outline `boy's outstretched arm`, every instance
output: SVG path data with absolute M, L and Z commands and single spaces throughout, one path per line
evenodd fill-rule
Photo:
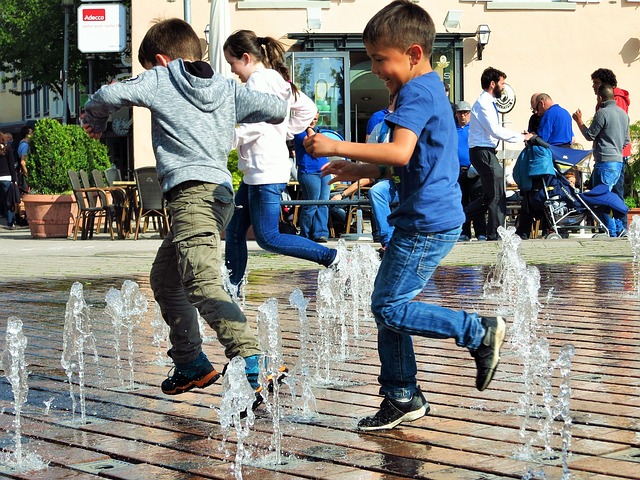
M 378 165 L 395 166 L 404 166 L 409 162 L 417 143 L 418 137 L 414 132 L 406 128 L 396 126 L 393 135 L 393 140 L 389 143 L 358 143 L 333 140 L 319 133 L 307 137 L 304 141 L 305 148 L 309 154 L 315 157 L 328 156 L 339 156 Z
M 108 117 L 124 107 L 141 106 L 147 107 L 152 104 L 158 89 L 157 88 L 158 83 L 157 74 L 153 69 L 130 79 L 103 86 L 95 93 L 91 95 L 84 107 L 85 112 L 82 119 L 82 126 L 92 138 L 99 138 L 100 134 L 106 130 Z
M 236 114 L 236 123 L 252 123 L 265 122 L 273 124 L 281 123 L 285 118 L 287 113 L 288 103 L 284 100 L 274 95 L 248 89 L 238 84 L 235 92 Z

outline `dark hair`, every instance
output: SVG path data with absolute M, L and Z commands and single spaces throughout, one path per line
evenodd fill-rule
M 272 37 L 258 37 L 253 31 L 247 30 L 238 30 L 229 36 L 226 40 L 223 46 L 223 50 L 231 56 L 236 58 L 240 58 L 246 53 L 250 54 L 258 61 L 262 63 L 268 68 L 275 70 L 280 73 L 284 80 L 290 83 L 295 98 L 298 94 L 298 90 L 291 80 L 289 71 L 284 62 L 285 49 L 281 43 Z
M 603 83 L 599 86 L 597 95 L 601 97 L 603 101 L 613 100 L 614 98 L 614 92 L 613 88 L 615 88 L 609 84 Z
M 603 84 L 607 84 L 614 88 L 617 87 L 617 80 L 615 74 L 609 69 L 605 69 L 601 68 L 594 71 L 591 75 L 591 79 L 598 79 Z
M 143 66 L 148 62 L 156 66 L 156 55 L 161 54 L 166 55 L 172 60 L 180 58 L 190 60 L 201 60 L 203 56 L 200 40 L 191 26 L 182 19 L 173 18 L 168 20 L 159 21 L 148 30 L 143 39 L 140 45 L 138 53 L 138 60 Z
M 481 76 L 481 87 L 483 90 L 487 89 L 490 85 L 492 81 L 498 83 L 501 78 L 507 79 L 507 75 L 503 72 L 499 70 L 492 67 L 487 67 L 483 72 Z
M 421 7 L 409 0 L 395 0 L 375 14 L 368 22 L 363 32 L 362 38 L 365 43 L 404 50 L 415 44 L 420 45 L 429 61 L 432 53 L 435 36 L 435 27 L 432 19 L 428 13 Z

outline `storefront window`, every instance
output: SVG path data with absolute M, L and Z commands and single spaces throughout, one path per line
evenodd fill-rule
M 345 116 L 345 105 L 349 105 L 349 93 L 345 86 L 345 78 L 349 79 L 349 68 L 348 53 L 338 52 L 333 53 L 323 52 L 295 52 L 289 57 L 293 82 L 307 95 L 313 100 L 318 108 L 319 114 L 318 128 L 336 131 L 344 138 L 349 138 L 349 116 Z

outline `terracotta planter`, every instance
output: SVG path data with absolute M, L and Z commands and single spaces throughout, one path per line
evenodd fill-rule
M 54 195 L 26 194 L 23 198 L 26 213 L 32 238 L 66 238 L 70 236 L 72 232 L 73 224 L 77 211 L 77 205 L 73 195 Z
M 640 208 L 630 208 L 627 214 L 628 220 L 628 225 L 630 225 L 633 219 L 634 214 L 635 215 L 639 215 L 640 217 Z

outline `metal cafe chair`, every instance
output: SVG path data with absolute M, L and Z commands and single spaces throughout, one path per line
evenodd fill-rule
M 146 231 L 149 219 L 157 220 L 158 224 L 157 228 L 162 239 L 169 232 L 169 218 L 161 188 L 155 167 L 141 167 L 134 171 L 138 194 L 138 206 L 136 222 L 135 239 L 138 239 L 140 228 L 140 224 L 144 218 L 144 230 Z
M 104 218 L 112 240 L 114 239 L 114 233 L 112 223 L 114 219 L 112 215 L 113 211 L 107 203 L 105 192 L 97 187 L 83 188 L 78 172 L 69 169 L 68 174 L 74 195 L 78 208 L 78 213 L 75 218 L 73 230 L 73 239 L 77 240 L 78 231 L 82 228 L 81 240 L 93 238 L 94 227 L 96 218 Z M 96 194 L 100 199 L 99 205 L 90 200 Z

